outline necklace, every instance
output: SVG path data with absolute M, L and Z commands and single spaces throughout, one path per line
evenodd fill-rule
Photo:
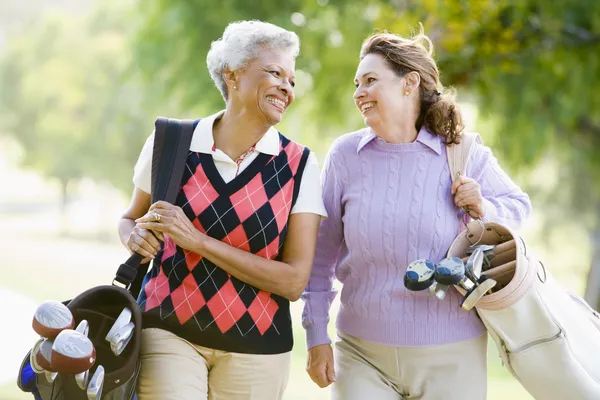
M 250 148 L 243 153 L 234 161 L 237 167 L 236 173 L 236 177 L 239 174 L 240 166 L 244 159 L 250 155 L 251 154 L 255 152 L 256 146 L 257 145 L 252 145 Z M 216 151 L 216 146 L 217 145 L 213 144 L 212 149 L 213 152 Z

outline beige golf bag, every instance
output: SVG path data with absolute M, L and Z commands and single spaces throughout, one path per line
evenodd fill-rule
M 490 254 L 490 261 L 481 275 L 496 281 L 496 286 L 474 304 L 463 303 L 464 309 L 474 305 L 496 346 L 504 365 L 509 371 L 534 398 L 544 400 L 564 399 L 577 400 L 600 400 L 600 314 L 592 309 L 582 298 L 565 290 L 527 246 L 525 242 L 515 231 L 504 225 L 476 220 L 469 223 L 466 230 L 459 234 L 449 249 L 448 256 L 467 258 L 467 250 L 474 245 L 501 245 L 497 254 Z M 448 159 L 452 176 L 465 173 L 470 149 L 473 143 L 482 140 L 475 133 L 464 136 L 461 144 L 448 147 Z M 456 286 L 458 291 L 465 295 L 464 290 Z

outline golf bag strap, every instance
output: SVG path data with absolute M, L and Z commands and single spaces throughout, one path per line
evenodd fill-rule
M 155 122 L 154 144 L 152 161 L 151 196 L 151 204 L 161 200 L 174 203 L 179 191 L 194 128 L 194 120 L 180 120 L 158 117 Z M 140 292 L 144 276 L 148 269 L 148 263 L 141 264 L 143 257 L 135 252 L 127 261 L 119 266 L 113 283 L 123 285 L 136 299 Z
M 461 138 L 460 143 L 447 146 L 447 156 L 452 182 L 460 175 L 465 176 L 470 153 L 473 146 L 476 142 L 483 144 L 482 140 L 479 134 L 475 133 L 464 133 Z

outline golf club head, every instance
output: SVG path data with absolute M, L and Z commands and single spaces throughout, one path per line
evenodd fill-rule
M 454 285 L 458 284 L 463 280 L 465 273 L 465 266 L 460 258 L 456 257 L 449 257 L 440 261 L 435 267 L 435 280 L 439 283 L 446 285 Z
M 101 398 L 104 380 L 104 369 L 102 365 L 99 365 L 94 373 L 92 377 L 89 381 L 86 392 L 88 400 L 100 400 Z
M 63 329 L 72 329 L 74 325 L 74 319 L 72 313 L 63 303 L 56 301 L 46 301 L 39 305 L 35 312 L 32 322 L 32 327 L 35 332 L 42 337 L 50 339 L 54 339 Z
M 429 288 L 433 284 L 434 280 L 435 265 L 428 260 L 420 259 L 410 263 L 404 276 L 404 284 L 407 289 L 413 291 L 421 291 Z
M 461 281 L 456 285 L 459 286 L 463 289 L 468 292 L 472 290 L 472 289 L 478 285 L 476 284 L 478 283 L 474 282 L 465 275 Z
M 111 337 L 110 342 L 111 349 L 115 355 L 119 356 L 123 351 L 133 336 L 135 326 L 133 322 L 131 321 L 123 327 Z
M 41 367 L 37 361 L 37 354 L 40 350 L 41 345 L 44 341 L 46 339 L 40 338 L 34 345 L 30 353 L 30 364 L 33 371 L 37 374 L 45 373 L 44 372 L 45 370 Z
M 432 294 L 436 296 L 439 300 L 443 300 L 444 299 L 449 288 L 449 285 L 446 285 L 436 282 L 435 281 L 429 289 Z
M 86 336 L 89 336 L 89 325 L 87 320 L 81 320 L 76 329 L 75 330 L 81 333 Z
M 51 364 L 51 360 L 53 341 L 49 339 L 43 339 L 42 343 L 39 346 L 39 348 L 35 355 L 36 364 L 45 371 L 56 372 Z
M 480 245 L 471 246 L 467 249 L 466 254 L 470 256 L 475 249 L 479 249 L 485 253 L 488 253 L 494 250 L 496 246 L 495 245 L 491 245 L 479 244 Z
M 462 299 L 461 304 L 461 308 L 468 311 L 475 307 L 478 302 L 495 286 L 497 282 L 493 279 L 486 279 L 480 284 L 474 287 L 466 294 L 464 299 Z
M 117 318 L 107 334 L 105 338 L 109 343 L 114 341 L 113 337 L 119 330 L 130 322 L 132 318 L 132 311 L 128 308 L 124 308 L 120 314 Z
M 89 370 L 87 370 L 83 372 L 75 375 L 75 380 L 78 387 L 84 391 L 86 391 L 88 385 L 89 379 Z
M 483 267 L 482 265 L 483 271 L 490 269 L 492 267 L 491 265 L 491 261 L 486 254 L 487 253 L 484 253 L 483 262 Z
M 482 250 L 476 247 L 471 254 L 465 265 L 465 272 L 468 277 L 474 282 L 472 283 L 477 283 L 481 275 L 483 264 L 484 254 Z
M 93 344 L 89 338 L 78 331 L 72 330 L 64 330 L 58 335 L 54 341 L 52 348 L 51 362 L 53 369 L 61 373 L 78 374 L 90 369 L 94 365 L 96 358 L 96 352 Z

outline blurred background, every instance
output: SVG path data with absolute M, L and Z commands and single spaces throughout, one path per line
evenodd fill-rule
M 599 309 L 600 301 L 600 2 L 589 0 L 538 1 L 470 0 L 259 0 L 153 0 L 0 0 L 0 291 L 4 320 L 0 343 L 0 400 L 28 399 L 14 384 L 20 362 L 35 340 L 30 318 L 41 301 L 67 299 L 92 286 L 110 283 L 118 265 L 128 256 L 118 239 L 116 225 L 132 191 L 133 166 L 157 115 L 188 119 L 208 115 L 224 107 L 206 69 L 205 58 L 211 42 L 219 37 L 229 21 L 258 18 L 298 32 L 302 42 L 301 55 L 297 61 L 297 100 L 278 128 L 286 135 L 312 148 L 322 161 L 334 137 L 364 126 L 352 100 L 353 80 L 362 39 L 378 28 L 401 34 L 413 34 L 421 21 L 434 44 L 444 86 L 455 86 L 470 129 L 480 132 L 507 171 L 531 196 L 535 214 L 521 232 L 555 276 Z M 293 305 L 296 337 L 292 374 L 285 399 L 329 399 L 329 391 L 316 388 L 304 371 L 306 354 L 300 319 L 301 301 Z M 490 347 L 489 399 L 531 399 L 504 369 L 494 348 Z

